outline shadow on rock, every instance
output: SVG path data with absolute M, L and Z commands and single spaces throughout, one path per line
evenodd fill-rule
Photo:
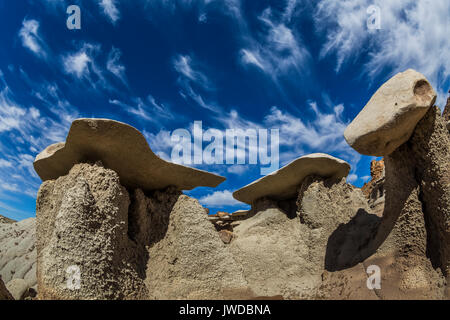
M 325 260 L 325 269 L 328 271 L 336 271 L 352 267 L 365 259 L 367 257 L 361 255 L 361 249 L 367 247 L 369 242 L 372 240 L 381 221 L 381 218 L 374 214 L 371 214 L 362 208 L 357 211 L 356 215 L 347 223 L 339 225 L 337 229 L 330 235 L 327 242 Z M 370 255 L 374 252 L 366 252 L 366 255 Z

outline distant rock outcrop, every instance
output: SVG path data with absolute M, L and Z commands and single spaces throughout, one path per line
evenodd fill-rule
M 9 218 L 5 217 L 1 215 L 0 216 L 0 224 L 3 223 L 12 223 L 16 222 L 16 221 Z
M 378 160 L 373 160 L 370 167 L 371 175 L 371 180 L 363 185 L 361 189 L 364 195 L 368 198 L 370 207 L 377 215 L 381 216 L 383 212 L 384 208 L 385 200 L 385 190 L 384 186 L 385 182 L 385 168 L 384 159 Z

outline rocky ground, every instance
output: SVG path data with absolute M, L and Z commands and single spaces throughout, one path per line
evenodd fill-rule
M 372 179 L 361 190 L 345 182 L 350 167 L 345 161 L 323 154 L 314 154 L 301 157 L 271 175 L 258 180 L 233 193 L 237 199 L 251 204 L 251 210 L 231 214 L 220 212 L 211 217 L 198 201 L 183 194 L 183 188 L 217 184 L 222 178 L 205 172 L 164 163 L 154 157 L 135 129 L 113 121 L 86 119 L 77 120 L 66 142 L 51 147 L 38 156 L 36 169 L 44 179 L 37 197 L 37 218 L 17 222 L 0 220 L 0 299 L 34 298 L 37 289 L 38 299 L 382 299 L 450 299 L 450 140 L 447 113 L 443 116 L 434 104 L 436 95 L 426 79 L 412 69 L 395 76 L 379 89 L 345 132 L 347 142 L 359 152 L 384 158 L 371 164 Z M 174 176 L 152 175 L 152 170 L 145 170 L 148 181 L 139 187 L 140 178 L 128 172 L 123 179 L 124 164 L 116 164 L 110 150 L 95 149 L 96 135 L 114 145 L 111 150 L 131 153 L 136 151 L 128 140 L 121 144 L 121 132 L 140 141 L 138 149 L 146 155 L 154 168 L 160 164 L 169 171 L 174 170 L 183 176 L 179 185 L 174 185 Z M 372 271 L 380 269 L 381 287 L 368 289 Z M 136 156 L 134 160 L 140 167 L 145 165 Z M 60 163 L 58 175 L 51 170 Z M 107 140 L 112 129 L 115 139 Z
M 17 221 L 8 218 L 1 215 L 0 216 L 0 223 L 13 223 Z
M 33 296 L 37 288 L 36 273 L 36 251 L 35 244 L 36 240 L 35 233 L 35 217 L 17 222 L 0 223 L 0 275 L 7 288 L 16 299 L 24 298 L 28 296 Z

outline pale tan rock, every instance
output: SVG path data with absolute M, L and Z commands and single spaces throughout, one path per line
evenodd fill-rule
M 234 212 L 233 212 L 231 216 L 233 217 L 231 218 L 239 217 L 243 217 L 248 215 L 249 214 L 249 210 L 238 210 Z
M 381 270 L 381 289 L 376 290 L 377 296 L 382 299 L 448 299 L 450 291 L 448 283 L 450 259 L 450 233 L 448 227 L 450 224 L 450 138 L 444 126 L 444 121 L 437 107 L 432 107 L 419 122 L 410 139 L 385 158 L 385 200 L 384 211 L 376 224 L 365 229 L 361 224 L 350 223 L 339 227 L 329 241 L 335 249 L 334 254 L 330 255 L 328 261 L 335 262 L 337 267 L 333 271 L 345 273 L 348 268 L 362 262 L 365 268 L 376 264 Z
M 231 231 L 227 230 L 221 230 L 217 233 L 219 233 L 219 236 L 223 243 L 228 244 L 230 243 L 233 238 L 233 233 Z
M 67 175 L 43 183 L 38 192 L 36 208 L 37 258 L 37 278 L 39 299 L 141 299 L 146 297 L 146 289 L 137 263 L 139 252 L 135 244 L 128 236 L 128 213 L 130 202 L 128 191 L 120 184 L 118 175 L 113 171 L 100 166 L 82 163 L 74 166 Z
M 425 77 L 420 73 L 409 68 L 406 72 L 399 73 L 382 85 L 371 98 L 367 104 L 345 130 L 344 136 L 349 145 L 361 154 L 377 156 L 383 156 L 388 155 L 410 138 L 416 125 L 434 103 L 436 99 L 436 93 Z
M 7 283 L 16 278 L 23 279 L 28 283 L 29 287 L 36 285 L 36 259 L 35 236 L 35 218 L 29 218 L 18 222 L 0 224 L 0 275 L 5 283 Z
M 28 284 L 25 280 L 16 278 L 8 282 L 6 286 L 7 289 L 11 294 L 15 300 L 21 300 L 25 298 L 25 294 L 26 294 L 29 288 Z
M 280 208 L 279 202 L 267 199 L 261 199 L 256 201 L 248 218 L 241 221 L 239 225 L 234 228 L 233 233 L 235 237 L 228 246 L 233 254 L 236 261 L 242 265 L 243 272 L 251 290 L 258 296 L 273 296 L 280 295 L 285 299 L 317 299 L 322 281 L 322 274 L 325 268 L 335 268 L 338 263 L 344 263 L 350 259 L 351 255 L 335 260 L 328 258 L 336 254 L 330 237 L 336 237 L 336 231 L 340 225 L 350 223 L 355 215 L 359 216 L 359 223 L 354 227 L 355 232 L 364 232 L 364 226 L 368 225 L 377 218 L 367 212 L 368 208 L 367 202 L 360 190 L 348 184 L 342 179 L 338 182 L 332 179 L 326 180 L 319 177 L 309 176 L 301 184 L 296 207 L 294 202 L 293 212 L 286 212 Z
M 73 122 L 65 143 L 54 144 L 48 147 L 37 156 L 34 163 L 34 168 L 43 181 L 52 180 L 67 174 L 74 165 L 81 162 L 95 162 L 99 160 L 108 168 L 119 174 L 121 184 L 130 189 L 140 188 L 146 190 L 164 189 L 169 186 L 174 186 L 181 190 L 190 190 L 199 186 L 215 187 L 226 179 L 225 178 L 211 173 L 168 162 L 155 155 L 149 146 L 144 136 L 136 129 L 126 124 L 112 120 L 104 119 L 78 119 Z
M 367 281 L 368 275 L 365 266 L 361 263 L 353 267 L 339 271 L 334 272 L 324 271 L 322 275 L 322 283 L 317 296 L 318 299 L 335 300 L 377 300 L 379 299 L 375 291 L 367 289 Z
M 213 225 L 208 220 L 202 207 L 197 200 L 182 195 L 175 198 L 176 202 L 170 201 L 171 206 L 170 211 L 158 210 L 158 206 L 140 205 L 140 213 L 134 212 L 133 216 L 147 216 L 154 217 L 156 221 L 161 222 L 157 229 L 162 231 L 155 237 L 145 244 L 149 247 L 146 277 L 145 281 L 149 290 L 149 299 L 236 299 L 236 292 L 245 292 L 245 297 L 250 298 L 254 296 L 248 289 L 248 284 L 242 274 L 241 266 L 236 262 L 227 245 L 223 243 Z M 145 202 L 151 199 L 140 199 Z M 149 208 L 146 213 L 145 207 Z M 153 221 L 150 225 L 154 225 Z
M 315 153 L 298 158 L 282 168 L 264 177 L 257 180 L 233 193 L 233 198 L 251 205 L 257 199 L 265 197 L 269 197 L 273 199 L 280 200 L 295 198 L 297 194 L 297 189 L 305 177 L 309 175 L 318 175 L 325 178 L 331 177 L 339 179 L 348 175 L 350 169 L 350 165 L 344 161 L 326 154 L 320 153 Z

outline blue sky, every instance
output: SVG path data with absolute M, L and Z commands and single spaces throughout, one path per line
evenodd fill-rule
M 32 167 L 33 158 L 49 144 L 64 141 L 72 120 L 81 117 L 110 118 L 131 124 L 144 133 L 153 151 L 168 160 L 171 156 L 170 133 L 179 128 L 191 129 L 195 121 L 202 121 L 204 129 L 261 128 L 278 128 L 280 132 L 280 157 L 281 165 L 308 153 L 325 152 L 348 161 L 352 167 L 348 180 L 359 187 L 368 179 L 371 157 L 360 156 L 348 146 L 343 138 L 343 131 L 379 86 L 397 72 L 413 68 L 425 74 L 438 92 L 438 104 L 442 109 L 449 86 L 450 56 L 449 29 L 450 2 L 446 0 L 421 1 L 359 0 L 336 1 L 194 0 L 175 1 L 161 0 L 92 0 L 88 1 L 40 0 L 0 1 L 0 181 L 0 214 L 16 219 L 35 216 L 35 196 L 41 182 Z M 196 167 L 226 176 L 227 180 L 216 188 L 200 188 L 187 192 L 212 209 L 231 211 L 247 207 L 232 199 L 231 192 L 261 177 L 259 165 L 196 165 Z M 81 8 L 81 30 L 68 30 L 66 9 L 73 3 Z M 380 29 L 370 30 L 367 26 L 367 7 L 375 4 L 380 10 Z

